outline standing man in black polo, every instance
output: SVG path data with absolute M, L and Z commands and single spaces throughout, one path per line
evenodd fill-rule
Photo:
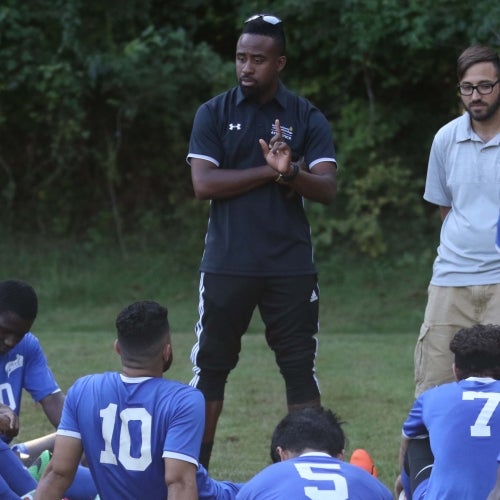
M 336 194 L 336 160 L 330 127 L 324 115 L 307 100 L 288 91 L 279 79 L 286 62 L 286 44 L 282 21 L 273 15 L 257 14 L 245 22 L 236 46 L 236 72 L 239 85 L 203 104 L 196 113 L 188 153 L 194 191 L 197 198 L 211 201 L 206 245 L 201 264 L 199 318 L 195 329 L 198 339 L 191 353 L 194 375 L 191 384 L 203 392 L 206 402 L 206 419 L 200 461 L 208 469 L 218 419 L 222 411 L 225 385 L 229 373 L 237 364 L 243 335 L 257 306 L 264 323 L 267 343 L 275 353 L 275 358 L 285 382 L 288 410 L 320 405 L 320 394 L 315 372 L 315 361 L 317 345 L 319 291 L 308 222 L 303 208 L 303 198 L 330 205 Z

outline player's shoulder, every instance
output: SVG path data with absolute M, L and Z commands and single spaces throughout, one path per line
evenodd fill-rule
M 167 384 L 170 390 L 180 393 L 188 395 L 195 398 L 199 397 L 203 398 L 203 395 L 200 390 L 185 383 L 179 381 L 163 379 Z
M 447 395 L 459 394 L 462 390 L 461 386 L 457 381 L 453 381 L 436 386 L 428 389 L 421 394 L 417 399 L 425 400 L 428 399 L 438 399 L 442 398 Z
M 94 386 L 98 388 L 102 388 L 106 384 L 108 384 L 119 379 L 119 374 L 116 372 L 106 372 L 102 373 L 97 373 L 87 374 L 83 375 L 76 379 L 72 386 L 74 388 L 81 390 L 85 387 L 90 386 Z
M 369 493 L 371 498 L 379 500 L 392 500 L 393 496 L 391 490 L 377 478 L 373 476 L 364 470 L 357 466 L 349 463 L 343 462 L 341 468 L 343 474 L 349 486 L 349 490 L 354 499 L 360 498 L 361 499 L 367 498 L 367 494 Z
M 200 399 L 204 401 L 203 395 L 200 390 L 189 385 L 183 382 L 162 378 L 155 378 L 157 377 L 151 379 L 147 384 L 151 386 L 151 391 L 154 391 L 157 395 L 157 397 L 169 398 L 174 397 L 178 399 L 188 398 L 191 400 L 195 400 Z
M 32 333 L 28 331 L 23 337 L 19 343 L 9 352 L 11 356 L 16 356 L 19 354 L 23 356 L 27 360 L 34 358 L 38 358 L 43 354 L 43 350 L 40 342 L 38 338 Z
M 33 347 L 41 348 L 41 345 L 39 340 L 37 336 L 31 332 L 27 332 L 16 346 Z

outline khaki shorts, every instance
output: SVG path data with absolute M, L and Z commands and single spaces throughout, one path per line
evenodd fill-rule
M 449 348 L 450 341 L 459 329 L 477 324 L 500 324 L 500 284 L 482 285 L 460 287 L 443 287 L 430 285 L 428 289 L 428 300 L 422 325 L 414 353 L 415 382 L 416 384 L 415 397 L 426 389 L 455 380 L 452 368 L 454 357 Z

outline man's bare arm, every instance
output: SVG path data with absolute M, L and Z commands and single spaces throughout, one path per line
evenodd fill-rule
M 168 490 L 168 500 L 198 500 L 198 493 L 196 479 L 196 471 L 197 467 L 192 463 L 181 460 L 167 458 L 164 460 L 165 464 L 165 480 Z

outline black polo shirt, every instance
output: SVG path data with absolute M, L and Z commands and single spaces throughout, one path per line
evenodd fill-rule
M 274 182 L 270 182 L 236 197 L 211 201 L 206 243 L 200 270 L 206 272 L 233 275 L 262 276 L 278 276 L 315 274 L 309 224 L 305 215 L 302 197 L 287 187 Z M 289 92 L 281 83 L 274 100 L 262 105 L 244 97 L 239 87 L 232 88 L 201 105 L 195 116 L 189 147 L 188 160 L 193 157 L 209 160 L 219 168 L 228 169 L 246 169 L 266 164 L 258 139 L 269 141 L 275 133 L 275 120 L 280 119 L 283 138 L 290 146 L 295 155 L 303 156 L 309 168 L 313 169 L 315 164 L 324 161 L 335 162 L 335 152 L 330 127 L 324 115 L 306 99 Z

